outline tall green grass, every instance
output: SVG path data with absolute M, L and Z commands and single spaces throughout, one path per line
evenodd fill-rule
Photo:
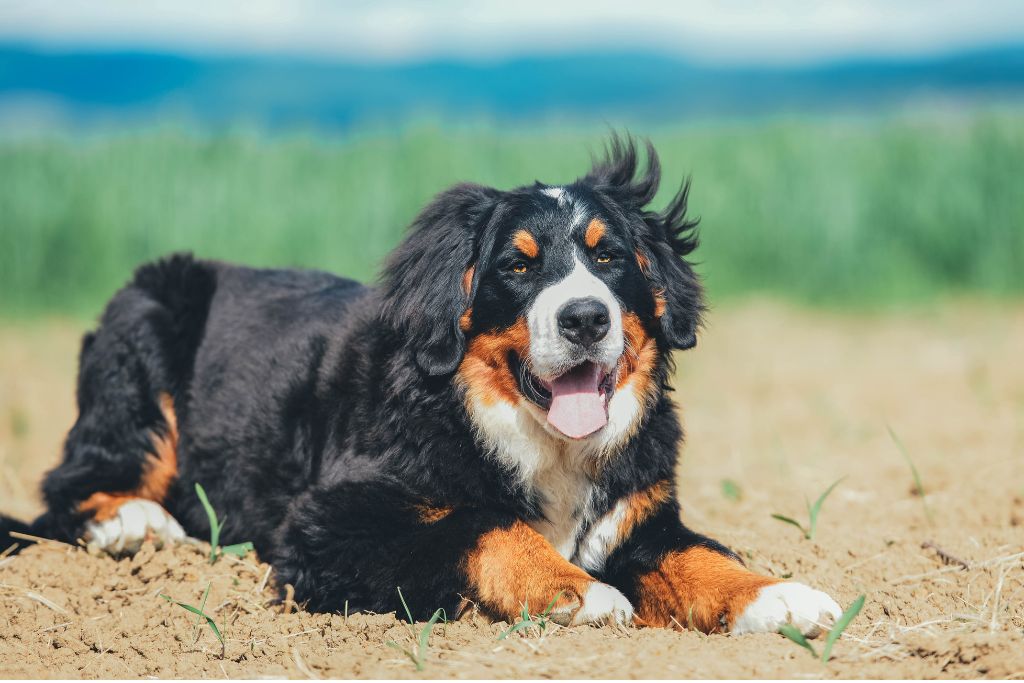
M 264 136 L 242 132 L 198 135 L 174 127 L 117 135 L 0 140 L 0 314 L 63 312 L 94 314 L 139 262 L 176 250 L 263 266 L 312 266 L 369 280 L 421 205 L 454 181 L 469 180 L 505 187 L 541 180 L 553 183 L 570 181 L 587 169 L 590 152 L 601 149 L 605 131 L 550 127 L 530 131 L 471 127 L 451 130 L 424 125 L 396 133 L 375 132 L 327 140 L 310 135 Z M 715 298 L 763 290 L 809 302 L 863 305 L 925 299 L 952 292 L 974 291 L 1004 295 L 1024 293 L 1024 117 L 1012 111 L 927 119 L 871 120 L 801 120 L 646 130 L 661 152 L 666 172 L 662 203 L 685 175 L 693 174 L 692 211 L 702 216 L 702 246 L 696 255 Z

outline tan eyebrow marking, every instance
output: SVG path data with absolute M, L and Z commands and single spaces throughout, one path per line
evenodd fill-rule
M 464 274 L 462 281 L 463 289 L 467 296 L 471 293 L 472 289 L 472 281 L 474 276 L 475 270 L 475 266 L 470 266 Z
M 599 218 L 593 218 L 588 225 L 585 234 L 585 243 L 588 248 L 595 248 L 606 232 L 606 226 Z
M 534 237 L 526 229 L 521 229 L 513 236 L 513 244 L 521 253 L 530 258 L 536 258 L 539 253 L 539 247 Z

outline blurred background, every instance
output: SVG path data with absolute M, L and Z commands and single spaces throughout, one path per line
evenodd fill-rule
M 316 266 L 368 280 L 416 212 L 432 195 L 459 179 L 506 187 L 539 180 L 564 183 L 583 173 L 610 129 L 627 130 L 655 141 L 667 170 L 661 201 L 692 173 L 692 210 L 703 217 L 700 262 L 714 302 L 766 292 L 794 301 L 859 308 L 926 302 L 950 295 L 1014 296 L 1024 292 L 1024 9 L 1013 0 L 979 3 L 922 0 L 659 2 L 388 2 L 289 0 L 138 2 L 131 0 L 0 0 L 0 315 L 23 317 L 49 312 L 93 317 L 137 263 L 177 249 L 259 265 Z

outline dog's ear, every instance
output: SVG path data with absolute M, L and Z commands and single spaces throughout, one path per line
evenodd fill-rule
M 687 349 L 697 344 L 697 333 L 704 309 L 702 285 L 691 264 L 685 259 L 698 245 L 696 229 L 699 220 L 687 218 L 686 213 L 690 182 L 687 178 L 665 209 L 659 213 L 648 212 L 643 219 L 649 229 L 641 240 L 641 254 L 647 257 L 649 263 L 646 274 L 655 291 L 656 308 L 660 313 L 662 328 L 672 348 Z
M 633 138 L 613 135 L 603 159 L 596 162 L 593 169 L 584 180 L 622 206 L 631 221 L 637 250 L 636 258 L 651 286 L 665 339 L 672 348 L 685 349 L 694 347 L 704 307 L 702 286 L 691 264 L 685 259 L 698 245 L 696 230 L 698 220 L 686 217 L 689 183 L 688 179 L 661 213 L 647 210 L 647 206 L 654 198 L 659 187 L 661 172 L 659 160 L 652 143 L 646 142 L 647 165 L 641 174 L 639 154 Z
M 465 352 L 466 344 L 459 320 L 470 305 L 475 283 L 474 268 L 480 235 L 500 195 L 497 190 L 470 184 L 460 184 L 438 195 L 415 219 L 406 238 L 392 253 L 385 264 L 382 274 L 383 303 L 382 316 L 414 350 L 417 364 L 430 375 L 449 374 L 457 368 Z

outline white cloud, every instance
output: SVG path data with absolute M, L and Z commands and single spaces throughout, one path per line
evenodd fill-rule
M 693 0 L 686 2 L 639 0 L 472 2 L 452 0 L 386 2 L 309 0 L 0 0 L 0 39 L 57 45 L 92 45 L 180 50 L 189 52 L 274 53 L 365 59 L 414 59 L 426 56 L 493 58 L 540 51 L 560 52 L 578 48 L 615 49 L 655 48 L 710 61 L 749 62 L 796 62 L 859 55 L 917 54 L 1024 39 L 1024 13 L 1018 0 L 990 0 L 984 3 L 943 0 L 838 0 L 834 2 L 805 0 Z

